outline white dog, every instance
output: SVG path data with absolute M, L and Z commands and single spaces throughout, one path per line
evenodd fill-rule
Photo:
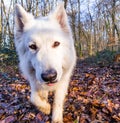
M 52 123 L 63 123 L 63 107 L 65 95 L 66 95 L 70 79 L 76 60 L 76 56 L 75 52 L 74 43 L 72 36 L 71 30 L 69 25 L 67 16 L 64 8 L 64 4 L 62 3 L 57 6 L 56 10 L 47 16 L 48 17 L 35 18 L 30 14 L 25 11 L 21 6 L 17 4 L 15 7 L 15 43 L 16 49 L 18 53 L 20 62 L 20 66 L 21 70 L 30 83 L 31 89 L 31 102 L 35 105 L 36 105 L 38 109 L 46 114 L 49 114 L 51 110 L 51 106 L 48 102 L 48 93 L 49 91 L 53 91 L 55 96 L 54 99 L 53 109 L 52 116 Z

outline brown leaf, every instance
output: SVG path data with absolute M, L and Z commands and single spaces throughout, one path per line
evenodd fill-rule
M 98 110 L 94 107 L 92 107 L 91 109 L 90 107 L 91 115 L 91 119 L 94 120 L 97 114 Z
M 108 102 L 108 106 L 107 107 L 110 112 L 112 112 L 113 111 L 114 103 L 112 103 L 112 101 L 108 99 L 107 102 Z
M 115 115 L 112 116 L 115 120 L 120 122 L 120 117 Z

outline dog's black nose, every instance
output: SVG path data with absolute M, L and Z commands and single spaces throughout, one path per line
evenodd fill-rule
M 41 74 L 42 79 L 47 83 L 47 82 L 54 83 L 57 76 L 57 74 L 56 70 L 52 69 L 48 69 L 50 70 L 47 70 Z

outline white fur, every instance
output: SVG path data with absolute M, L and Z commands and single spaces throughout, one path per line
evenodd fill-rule
M 54 12 L 45 17 L 35 19 L 32 15 L 26 12 L 20 5 L 16 5 L 15 8 L 15 26 L 16 24 L 15 33 L 15 43 L 16 49 L 18 53 L 20 62 L 20 67 L 23 73 L 28 80 L 29 80 L 31 88 L 31 102 L 37 106 L 39 110 L 43 111 L 44 113 L 49 114 L 51 109 L 50 105 L 47 101 L 49 91 L 54 91 L 55 95 L 53 107 L 52 123 L 62 123 L 63 121 L 63 107 L 65 95 L 66 95 L 70 79 L 70 77 L 76 61 L 76 57 L 73 39 L 72 37 L 71 30 L 69 26 L 67 16 L 63 4 L 60 4 Z M 57 72 L 57 82 L 53 86 L 49 86 L 45 84 L 41 77 L 41 73 L 50 68 L 54 68 Z M 37 50 L 29 49 L 29 45 L 35 43 L 37 46 Z M 54 48 L 52 46 L 56 40 L 60 42 L 60 45 L 58 47 Z

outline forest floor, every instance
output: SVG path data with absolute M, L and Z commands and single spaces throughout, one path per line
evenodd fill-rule
M 65 100 L 64 111 L 64 123 L 120 123 L 120 65 L 118 64 L 113 64 L 108 66 L 90 65 L 89 63 L 81 62 L 79 61 L 76 66 L 73 76 L 72 76 L 68 92 L 68 94 Z M 0 123 L 49 123 L 51 119 L 51 113 L 50 115 L 46 115 L 39 111 L 38 111 L 36 107 L 30 103 L 29 98 L 30 100 L 30 90 L 29 83 L 23 78 L 19 72 L 14 70 L 12 66 L 5 66 L 5 69 L 1 68 L 0 73 Z M 54 95 L 51 92 L 49 95 L 49 100 L 52 104 L 53 100 L 53 96 L 52 98 L 50 97 Z

